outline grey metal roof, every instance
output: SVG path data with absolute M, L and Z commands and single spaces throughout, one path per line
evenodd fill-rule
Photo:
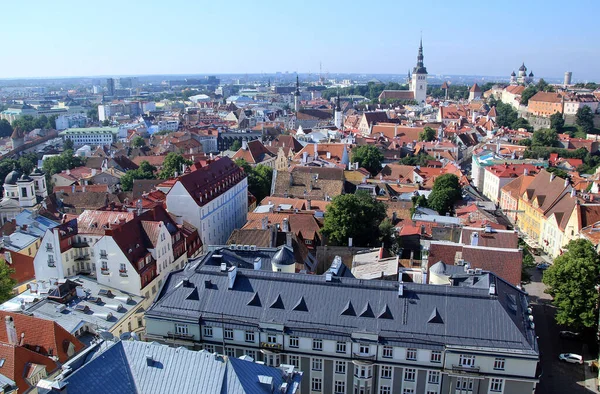
M 274 271 L 273 263 L 282 265 L 295 263 L 295 258 L 292 250 L 283 245 L 278 247 L 269 248 L 259 247 L 254 250 L 249 250 L 249 245 L 229 245 L 230 246 L 209 247 L 209 252 L 200 259 L 200 265 L 215 266 L 219 266 L 224 262 L 229 267 L 233 266 L 252 269 L 256 258 L 261 258 L 261 270 Z M 191 266 L 195 266 L 198 261 L 190 263 Z M 244 251 L 244 246 L 248 249 Z M 238 249 L 237 246 L 242 248 Z
M 329 283 L 324 276 L 282 273 L 239 269 L 232 290 L 228 289 L 227 272 L 220 272 L 219 267 L 199 266 L 194 270 L 171 272 L 156 301 L 146 313 L 147 318 L 165 318 L 194 321 L 202 320 L 211 325 L 232 324 L 256 329 L 260 322 L 273 322 L 284 325 L 288 333 L 301 333 L 306 337 L 337 339 L 348 338 L 354 332 L 378 333 L 381 343 L 400 344 L 408 343 L 421 348 L 435 348 L 451 345 L 499 349 L 534 355 L 538 354 L 535 334 L 527 320 L 527 295 L 498 277 L 492 276 L 497 296 L 489 296 L 489 289 L 404 283 L 404 295 L 398 296 L 398 282 L 374 280 L 370 281 L 334 276 Z M 427 323 L 436 308 L 444 324 Z M 303 297 L 307 311 L 293 309 Z M 353 305 L 354 313 L 341 314 L 349 303 Z M 192 290 L 198 292 L 198 300 L 187 299 Z M 186 287 L 181 284 L 184 278 L 190 280 Z M 261 303 L 250 302 L 256 295 Z
M 285 381 L 283 370 L 277 368 L 237 359 L 218 357 L 205 351 L 191 351 L 182 347 L 174 348 L 153 342 L 119 341 L 79 369 L 66 377 L 63 381 L 67 383 L 67 390 L 74 393 L 101 394 L 142 393 L 146 394 L 159 393 L 174 393 L 237 394 L 267 392 L 259 381 L 259 376 L 268 376 L 276 389 Z M 300 382 L 301 374 L 293 374 L 289 382 L 289 387 L 286 393 L 291 393 L 294 385 Z

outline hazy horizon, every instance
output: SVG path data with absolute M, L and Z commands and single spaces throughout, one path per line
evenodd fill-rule
M 26 3 L 14 2 L 3 4 L 4 21 L 0 26 L 0 36 L 4 38 L 0 52 L 6 60 L 0 64 L 0 79 L 93 78 L 108 76 L 217 75 L 293 72 L 318 74 L 321 62 L 323 74 L 360 74 L 403 75 L 415 65 L 421 30 L 423 34 L 425 65 L 431 75 L 454 75 L 507 77 L 524 62 L 536 77 L 561 78 L 565 71 L 572 71 L 574 81 L 600 81 L 600 71 L 595 65 L 600 62 L 600 51 L 596 42 L 594 17 L 600 10 L 600 2 L 589 0 L 574 1 L 566 7 L 557 0 L 523 2 L 514 0 L 488 4 L 438 1 L 401 3 L 385 0 L 369 6 L 355 0 L 320 2 L 308 0 L 301 4 L 287 4 L 270 0 L 252 3 L 231 0 L 225 5 L 218 3 L 202 4 L 177 0 L 166 4 L 157 0 L 120 2 L 105 0 L 99 13 L 99 4 L 71 0 L 49 3 L 42 0 L 33 0 Z M 576 28 L 556 27 L 574 23 L 571 18 L 577 18 Z

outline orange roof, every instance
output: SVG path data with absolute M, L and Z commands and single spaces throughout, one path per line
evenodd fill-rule
M 516 95 L 520 95 L 525 89 L 525 87 L 520 85 L 512 85 L 507 87 L 506 86 L 506 91 L 512 94 Z
M 530 174 L 534 174 L 538 172 L 539 168 L 533 165 L 529 164 L 501 164 L 485 167 L 485 170 L 491 173 L 499 178 L 516 178 L 521 175 L 524 174 L 525 170 Z
M 389 139 L 397 139 L 406 143 L 414 141 L 418 141 L 420 133 L 424 131 L 424 127 L 410 127 L 387 123 L 389 124 L 381 124 L 373 125 L 372 130 L 372 135 L 381 134 Z
M 562 97 L 559 93 L 553 92 L 538 92 L 528 100 L 531 102 L 540 102 L 561 103 L 562 101 Z
M 274 157 L 275 155 L 268 150 L 260 140 L 254 140 L 247 143 L 247 149 L 241 148 L 236 152 L 232 158 L 232 160 L 242 159 L 251 164 L 259 164 L 265 161 Z
M 307 152 L 309 157 L 314 157 L 315 144 L 317 148 L 317 154 L 320 159 L 331 162 L 336 163 L 341 163 L 345 149 L 349 159 L 352 147 L 352 144 L 334 143 L 320 143 L 318 144 L 314 143 L 307 145 L 294 156 L 294 160 L 301 160 L 303 156 L 304 152 Z M 330 155 L 330 159 L 327 158 L 327 153 L 331 154 Z

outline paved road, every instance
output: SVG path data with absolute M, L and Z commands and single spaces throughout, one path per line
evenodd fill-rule
M 537 394 L 590 394 L 591 392 L 584 387 L 584 366 L 569 364 L 558 361 L 558 354 L 570 352 L 582 354 L 582 343 L 577 341 L 563 339 L 559 337 L 560 328 L 556 324 L 554 320 L 555 309 L 550 303 L 551 297 L 544 293 L 545 285 L 541 282 L 542 272 L 536 269 L 531 269 L 532 278 L 531 283 L 524 286 L 526 291 L 530 294 L 530 301 L 533 306 L 533 313 L 541 356 L 542 376 L 535 392 Z

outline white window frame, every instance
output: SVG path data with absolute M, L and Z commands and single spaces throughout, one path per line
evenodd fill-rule
M 459 359 L 459 366 L 463 367 L 467 367 L 471 368 L 475 366 L 475 357 L 474 355 L 470 355 L 460 354 Z
M 430 362 L 435 363 L 441 363 L 442 356 L 442 352 L 440 351 L 432 351 L 431 353 Z
M 323 369 L 323 359 L 319 358 L 312 358 L 311 361 L 311 371 L 322 371 Z
M 211 326 L 204 326 L 203 329 L 203 333 L 204 337 L 205 337 L 209 338 L 213 336 L 213 327 Z
M 430 384 L 439 384 L 440 380 L 440 375 L 441 375 L 439 371 L 435 371 L 429 370 L 427 376 L 427 383 Z
M 336 353 L 346 353 L 347 351 L 347 346 L 346 342 L 343 342 L 340 341 L 336 342 Z
M 225 341 L 226 340 L 233 340 L 234 338 L 234 330 L 232 329 L 224 329 L 223 333 Z
M 289 339 L 289 347 L 292 348 L 298 348 L 299 346 L 299 337 L 295 336 L 290 336 Z
M 505 370 L 505 366 L 506 360 L 505 358 L 495 358 L 494 363 L 494 365 L 493 369 L 496 370 L 501 370 L 501 371 Z
M 382 379 L 391 379 L 392 377 L 393 371 L 393 367 L 391 366 L 381 366 L 380 369 L 380 375 Z
M 403 377 L 403 381 L 408 382 L 414 382 L 416 379 L 416 369 L 414 368 L 405 368 L 404 370 Z
M 334 383 L 334 394 L 345 394 L 346 392 L 346 382 L 344 381 L 336 380 Z
M 393 358 L 393 347 L 391 346 L 383 346 L 382 353 L 382 357 L 385 358 Z
M 359 344 L 359 354 L 363 355 L 367 355 L 370 354 L 370 346 L 368 345 L 363 344 Z
M 189 329 L 187 324 L 183 324 L 177 323 L 175 325 L 175 333 L 178 334 L 188 335 L 189 333 Z
M 406 360 L 415 361 L 417 360 L 417 349 L 413 348 L 408 348 L 406 351 Z
M 391 394 L 391 387 L 389 386 L 380 386 L 379 393 L 380 394 Z
M 338 361 L 336 360 L 334 365 L 334 369 L 335 373 L 340 374 L 345 374 L 347 370 L 347 366 L 346 368 L 347 363 L 344 361 Z
M 504 379 L 500 378 L 491 378 L 490 381 L 490 392 L 503 392 Z
M 254 343 L 255 341 L 255 333 L 251 331 L 245 331 L 245 342 L 250 343 Z
M 296 355 L 289 355 L 288 358 L 288 364 L 290 364 L 294 366 L 295 368 L 299 368 L 300 364 L 300 357 Z
M 318 377 L 312 377 L 311 382 L 311 391 L 316 391 L 321 392 L 322 390 L 322 378 Z
M 320 339 L 313 339 L 312 342 L 312 350 L 318 351 L 322 351 L 323 349 L 323 341 Z
M 272 344 L 277 344 L 278 342 L 277 335 L 268 334 L 267 337 L 267 343 Z

